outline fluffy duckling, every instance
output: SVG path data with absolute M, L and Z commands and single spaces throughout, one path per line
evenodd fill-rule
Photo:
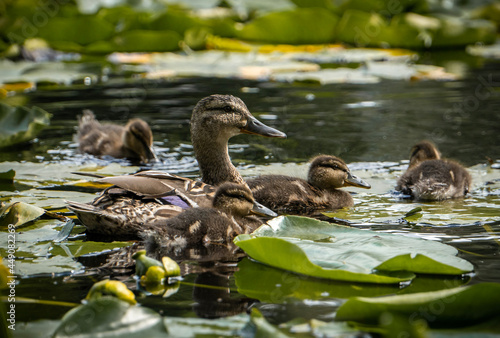
M 159 251 L 163 253 L 170 251 L 177 254 L 185 248 L 190 246 L 215 244 L 220 243 L 230 243 L 235 236 L 244 233 L 250 233 L 263 223 L 252 214 L 264 216 L 277 216 L 277 214 L 256 202 L 250 190 L 246 185 L 231 183 L 224 183 L 216 191 L 211 208 L 195 208 L 189 209 L 178 215 L 169 219 L 163 225 L 147 226 L 141 235 L 145 240 L 147 251 L 153 254 Z
M 231 163 L 228 151 L 228 142 L 231 137 L 242 133 L 259 135 L 269 137 L 286 137 L 285 134 L 260 122 L 251 114 L 242 100 L 230 95 L 211 95 L 200 100 L 193 109 L 191 121 L 191 135 L 194 153 L 199 165 L 202 176 L 202 182 L 159 171 L 144 171 L 137 174 L 103 178 L 101 182 L 112 184 L 114 186 L 103 191 L 99 197 L 87 204 L 67 201 L 69 209 L 76 213 L 79 219 L 87 228 L 87 232 L 92 234 L 130 237 L 136 237 L 143 225 L 161 223 L 186 209 L 193 207 L 210 207 L 217 186 L 227 181 L 242 184 L 246 184 L 234 165 Z
M 89 110 L 84 110 L 83 114 L 79 120 L 79 124 L 77 136 L 80 151 L 86 153 L 97 156 L 102 156 L 106 155 L 118 158 L 126 158 L 132 161 L 139 161 L 146 163 L 157 159 L 152 147 L 153 139 L 152 131 L 147 123 L 141 119 L 137 118 L 132 119 L 124 126 L 109 123 L 103 124 L 96 120 L 94 114 Z
M 472 180 L 470 175 L 465 168 L 458 163 L 447 159 L 442 159 L 441 155 L 435 146 L 430 141 L 421 141 L 414 146 L 411 151 L 410 162 L 408 169 L 400 178 L 397 183 L 396 190 L 417 200 L 441 200 L 462 197 L 468 193 Z
M 334 209 L 353 206 L 353 200 L 350 193 L 337 189 L 348 186 L 354 186 L 368 189 L 372 187 L 362 180 L 351 174 L 347 166 L 344 161 L 337 157 L 328 155 L 321 155 L 312 159 L 308 175 L 308 181 L 298 178 L 280 175 L 266 175 L 246 181 L 251 189 L 255 199 L 262 204 L 275 211 L 283 213 L 307 214 L 317 210 Z

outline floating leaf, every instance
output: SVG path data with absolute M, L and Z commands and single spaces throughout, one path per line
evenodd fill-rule
M 500 310 L 500 284 L 494 283 L 482 283 L 474 285 L 439 291 L 372 298 L 359 297 L 350 299 L 339 308 L 336 315 L 337 320 L 358 322 L 372 325 L 378 323 L 380 315 L 385 312 L 395 313 L 405 317 L 411 321 L 424 318 L 431 327 L 453 327 L 470 325 L 489 320 L 497 316 Z
M 29 204 L 22 202 L 16 202 L 4 208 L 0 215 L 0 226 L 6 227 L 12 224 L 14 227 L 18 227 L 27 223 L 35 220 L 45 213 L 45 210 L 39 207 Z
M 60 231 L 54 240 L 55 244 L 51 252 L 53 254 L 57 254 L 65 256 L 67 255 L 71 257 L 79 257 L 84 255 L 97 253 L 114 249 L 126 247 L 133 244 L 130 242 L 120 242 L 116 241 L 110 242 L 79 241 L 69 241 L 62 243 L 57 243 L 56 241 L 59 237 Z M 65 230 L 69 230 L 70 225 L 69 227 Z
M 251 235 L 241 235 L 235 238 L 235 243 L 254 259 L 263 263 L 297 273 L 322 278 L 350 281 L 380 283 L 397 283 L 415 278 L 412 272 L 417 273 L 459 275 L 473 270 L 472 264 L 456 256 L 457 250 L 450 246 L 437 242 L 403 236 L 356 229 L 332 224 L 304 217 L 288 216 L 275 218 L 259 228 Z
M 338 18 L 328 10 L 320 8 L 299 8 L 294 10 L 279 12 L 274 12 L 257 18 L 244 26 L 238 34 L 239 38 L 246 40 L 256 41 L 270 43 L 306 44 L 312 44 L 329 43 L 334 41 L 335 29 Z
M 285 338 L 290 336 L 282 332 L 276 327 L 269 323 L 258 309 L 252 307 L 251 314 L 251 320 L 252 324 L 256 326 L 255 337 L 272 337 Z
M 97 63 L 74 63 L 52 62 L 45 62 L 41 63 L 24 61 L 14 62 L 7 60 L 0 60 L 0 83 L 17 83 L 19 82 L 32 84 L 45 82 L 54 83 L 70 84 L 78 80 L 88 79 L 95 82 L 101 73 L 101 65 Z
M 42 129 L 49 125 L 50 117 L 51 115 L 45 111 L 37 107 L 32 107 L 31 109 L 24 107 L 12 107 L 6 104 L 0 103 L 0 148 L 10 146 L 28 141 L 36 137 Z
M 67 337 L 71 336 L 86 337 L 104 336 L 109 337 L 135 337 L 139 336 L 146 337 L 157 337 L 166 335 L 166 330 L 161 316 L 153 310 L 145 307 L 132 306 L 128 303 L 112 297 L 104 297 L 99 299 L 89 301 L 88 303 L 71 310 L 64 315 L 61 323 L 54 333 L 54 337 Z
M 51 18 L 46 24 L 40 27 L 38 36 L 50 42 L 58 41 L 66 41 L 76 43 L 80 45 L 86 45 L 96 41 L 111 39 L 115 32 L 115 28 L 109 23 L 95 16 L 80 16 L 78 17 L 65 18 L 59 17 Z

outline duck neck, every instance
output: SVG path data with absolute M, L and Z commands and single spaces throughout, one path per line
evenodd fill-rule
M 245 182 L 235 167 L 231 162 L 228 151 L 228 139 L 217 137 L 207 140 L 205 139 L 201 140 L 193 136 L 192 141 L 195 156 L 198 162 L 203 182 L 212 185 L 217 186 L 225 182 L 231 182 L 245 184 Z

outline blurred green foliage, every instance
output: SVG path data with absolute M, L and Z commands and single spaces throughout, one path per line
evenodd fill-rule
M 42 2 L 35 0 L 5 0 L 0 5 L 0 49 L 6 55 L 14 53 L 12 45 L 21 45 L 29 38 L 41 38 L 47 41 L 52 48 L 64 51 L 99 54 L 106 54 L 114 51 L 133 52 L 175 51 L 188 47 L 192 49 L 205 49 L 207 40 L 214 37 L 236 38 L 257 43 L 284 44 L 308 44 L 345 43 L 357 46 L 396 47 L 418 49 L 462 47 L 469 44 L 480 43 L 490 44 L 496 40 L 500 16 L 500 6 L 496 4 L 481 6 L 480 0 L 477 6 L 446 8 L 431 0 L 316 0 L 312 1 L 296 0 L 284 0 L 273 5 L 263 2 L 253 3 L 249 0 L 201 2 L 182 0 L 176 2 L 119 0 L 86 2 L 82 0 L 49 0 Z

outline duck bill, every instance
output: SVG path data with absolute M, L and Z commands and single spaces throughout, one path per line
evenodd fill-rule
M 354 175 L 349 172 L 348 171 L 348 176 L 346 180 L 344 182 L 344 186 L 352 186 L 361 188 L 370 189 L 371 187 L 371 185 Z
M 286 138 L 286 134 L 276 129 L 270 127 L 261 122 L 254 117 L 250 117 L 246 126 L 240 129 L 241 132 L 247 134 L 261 135 L 261 136 L 281 138 Z
M 254 202 L 253 209 L 252 207 L 251 213 L 260 216 L 265 216 L 274 217 L 278 216 L 278 214 L 268 208 L 257 202 Z

